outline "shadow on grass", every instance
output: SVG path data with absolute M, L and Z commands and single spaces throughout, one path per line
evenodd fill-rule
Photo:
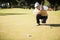
M 60 27 L 60 24 L 42 24 L 40 25 L 47 26 L 56 27 Z
M 27 13 L 0 13 L 0 16 L 12 15 L 27 15 Z

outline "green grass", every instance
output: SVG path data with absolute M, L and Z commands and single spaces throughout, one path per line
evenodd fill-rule
M 52 26 L 48 25 L 44 26 L 45 25 L 37 26 L 36 25 L 36 21 L 35 14 L 33 14 L 33 9 L 29 10 L 30 9 L 23 9 L 19 8 L 21 9 L 17 8 L 14 8 L 10 9 L 0 9 L 0 40 L 60 40 L 60 25 L 57 24 L 60 24 L 60 11 L 48 11 L 49 18 L 48 19 L 46 24 L 54 24 L 54 25 L 50 25 Z M 53 26 L 55 25 L 59 25 L 57 26 Z M 22 14 L 22 15 L 21 16 L 21 14 Z M 42 24 L 42 23 L 41 22 L 41 24 Z

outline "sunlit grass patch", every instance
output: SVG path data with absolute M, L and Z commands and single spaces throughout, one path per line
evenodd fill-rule
M 21 9 L 22 8 L 2 9 L 0 10 L 0 40 L 60 40 L 60 27 L 59 27 L 60 25 L 59 24 L 60 24 L 60 11 L 48 11 L 48 15 L 49 15 L 49 17 L 47 21 L 47 24 L 49 24 L 48 26 L 46 26 L 42 24 L 42 25 L 39 26 L 36 26 L 36 18 L 35 18 L 35 15 L 33 14 L 33 9 Z M 27 13 L 28 15 L 24 15 L 25 14 Z M 23 15 L 20 15 L 20 14 L 23 14 Z M 4 16 L 4 15 L 7 15 L 7 16 Z M 56 25 L 58 25 L 57 27 Z M 23 13 L 25 13 L 23 14 Z M 52 26 L 52 28 L 51 27 Z M 2 14 L 2 15 L 1 15 Z M 16 15 L 15 14 L 16 14 Z M 51 25 L 50 24 L 51 24 Z M 49 25 L 50 25 L 50 26 Z

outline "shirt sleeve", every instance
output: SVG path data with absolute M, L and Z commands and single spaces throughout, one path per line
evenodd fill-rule
M 47 6 L 43 6 L 44 10 L 48 10 L 48 7 Z
M 35 8 L 33 12 L 35 14 L 37 14 L 37 10 Z

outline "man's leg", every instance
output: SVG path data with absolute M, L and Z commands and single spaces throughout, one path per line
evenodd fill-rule
M 47 18 L 49 17 L 47 16 L 43 16 L 42 23 L 46 23 Z
M 37 24 L 40 25 L 40 19 L 39 21 L 40 17 L 40 14 L 37 14 L 36 17 Z

